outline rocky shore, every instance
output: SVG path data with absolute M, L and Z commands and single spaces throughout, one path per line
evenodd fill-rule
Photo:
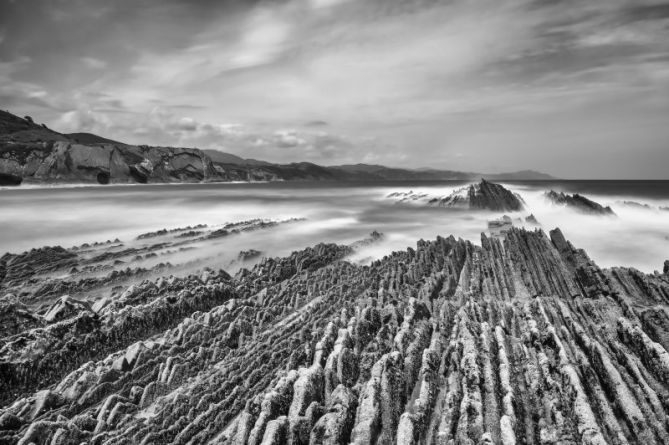
M 665 273 L 645 274 L 630 268 L 601 269 L 557 229 L 549 233 L 511 228 L 501 237 L 482 235 L 480 246 L 450 237 L 426 241 L 363 266 L 346 260 L 357 248 L 382 238 L 378 233 L 351 245 L 320 244 L 281 258 L 265 258 L 231 276 L 223 270 L 206 269 L 180 276 L 152 276 L 87 299 L 85 290 L 76 297 L 32 290 L 21 293 L 21 285 L 67 268 L 85 269 L 87 259 L 96 258 L 116 242 L 72 249 L 48 248 L 1 258 L 0 275 L 2 286 L 0 348 L 0 443 L 17 444 L 383 444 L 387 443 L 594 444 L 669 443 L 669 276 Z M 220 228 L 186 227 L 181 231 L 158 231 L 144 239 L 155 241 L 193 231 L 205 239 Z M 103 260 L 114 269 L 114 256 Z M 252 221 L 241 227 L 262 227 Z

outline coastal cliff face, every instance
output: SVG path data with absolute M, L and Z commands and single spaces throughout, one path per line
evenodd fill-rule
M 476 179 L 481 174 L 442 170 L 411 170 L 364 164 L 332 166 L 326 167 L 307 162 L 298 162 L 287 164 L 277 164 L 243 158 L 214 150 L 203 150 L 189 148 L 137 146 L 118 142 L 88 133 L 61 134 L 35 122 L 29 117 L 21 118 L 0 109 L 0 186 L 15 186 L 24 183 L 97 183 L 101 184 L 116 183 L 225 182 L 234 181 L 360 181 Z M 532 171 L 523 171 L 513 173 L 490 175 L 499 179 L 550 179 L 550 176 Z
M 231 180 L 224 170 L 217 169 L 211 159 L 201 150 L 188 148 L 136 146 L 113 141 L 90 134 L 80 134 L 64 135 L 37 124 L 30 117 L 22 118 L 0 110 L 0 185 L 17 185 L 23 183 L 147 183 L 220 181 Z
M 0 172 L 20 178 L 27 182 L 45 182 L 120 183 L 137 182 L 141 183 L 154 182 L 197 182 L 218 179 L 219 177 L 210 159 L 197 149 L 116 145 L 112 144 L 84 145 L 66 141 L 54 141 L 35 144 L 4 144 L 0 149 Z
M 417 246 L 363 266 L 345 261 L 356 247 L 322 244 L 280 258 L 266 259 L 232 277 L 222 271 L 148 280 L 125 289 L 110 301 L 95 305 L 63 297 L 38 314 L 15 300 L 8 304 L 23 323 L 2 334 L 0 357 L 0 443 L 87 444 L 384 444 L 388 443 L 595 444 L 669 443 L 668 423 L 669 405 L 669 276 L 624 268 L 602 269 L 557 230 L 549 232 L 512 229 L 501 239 L 482 236 L 480 246 L 451 237 L 418 242 Z M 21 274 L 30 257 L 6 257 L 4 274 Z M 78 257 L 61 251 L 49 253 L 69 269 Z

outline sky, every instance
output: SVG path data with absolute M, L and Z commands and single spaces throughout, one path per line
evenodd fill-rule
M 412 168 L 426 167 L 490 173 L 534 169 L 564 178 L 669 179 L 669 2 L 638 0 L 201 0 L 0 0 L 0 107 L 19 115 L 29 115 L 59 132 L 89 132 L 128 143 L 217 149 L 245 157 L 276 162 L 308 161 L 326 165 L 365 163 Z

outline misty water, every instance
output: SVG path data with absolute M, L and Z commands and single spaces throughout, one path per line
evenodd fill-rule
M 481 232 L 487 232 L 487 221 L 500 217 L 503 213 L 457 210 L 413 204 L 398 204 L 386 196 L 393 192 L 411 190 L 437 196 L 446 195 L 465 184 L 461 182 L 429 182 L 421 183 L 390 182 L 369 184 L 285 183 L 100 186 L 0 189 L 0 255 L 5 252 L 18 253 L 34 247 L 59 245 L 66 247 L 117 238 L 131 245 L 138 235 L 145 232 L 201 224 L 212 226 L 255 218 L 278 220 L 301 218 L 305 220 L 223 239 L 214 243 L 202 244 L 198 250 L 180 253 L 181 257 L 169 259 L 174 264 L 209 255 L 213 267 L 236 268 L 230 262 L 242 250 L 255 249 L 267 256 L 279 256 L 320 242 L 351 243 L 366 237 L 375 230 L 385 235 L 384 240 L 359 252 L 352 260 L 364 262 L 391 252 L 415 246 L 417 240 L 452 235 L 480 243 Z M 660 208 L 669 206 L 669 182 L 655 181 L 561 181 L 549 182 L 503 183 L 506 187 L 520 194 L 528 208 L 523 212 L 505 213 L 515 219 L 534 214 L 545 231 L 559 227 L 576 247 L 584 248 L 600 266 L 632 266 L 646 272 L 661 269 L 663 261 L 669 258 L 669 211 Z M 601 217 L 584 214 L 548 203 L 542 195 L 550 189 L 572 193 L 577 192 L 613 209 L 618 217 Z M 651 206 L 647 208 L 627 204 L 623 200 Z

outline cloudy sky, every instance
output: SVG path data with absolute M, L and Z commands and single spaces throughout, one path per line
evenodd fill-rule
M 226 0 L 0 0 L 0 103 L 3 109 L 32 118 L 62 132 L 90 131 L 123 142 L 215 148 L 247 157 L 283 162 L 306 160 L 327 165 L 360 162 L 410 167 L 427 167 L 493 172 L 532 168 L 566 178 L 669 178 L 669 3 L 643 0 Z

